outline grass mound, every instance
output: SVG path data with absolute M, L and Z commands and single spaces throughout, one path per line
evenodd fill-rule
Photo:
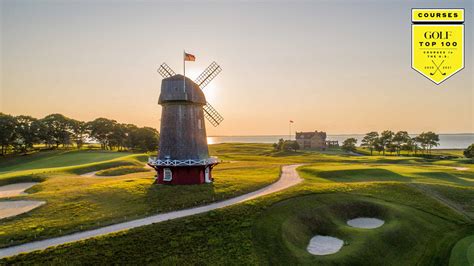
M 46 152 L 47 154 L 35 155 L 41 159 L 39 160 L 53 161 L 57 160 L 57 163 L 46 164 L 46 167 L 42 168 L 37 168 L 38 166 L 31 168 L 26 167 L 20 164 L 25 161 L 24 157 L 16 157 L 17 161 L 13 164 L 20 163 L 17 171 L 0 172 L 0 185 L 4 185 L 21 182 L 40 182 L 46 180 L 48 177 L 57 173 L 72 174 L 81 174 L 121 166 L 142 166 L 148 157 L 146 154 L 130 154 L 119 152 L 85 151 L 68 151 L 60 154 L 53 152 Z M 69 165 L 71 160 L 76 159 L 73 155 L 77 155 L 78 165 Z M 103 156 L 103 153 L 107 154 L 111 153 L 111 155 Z M 82 158 L 86 154 L 88 159 Z M 64 160 L 61 156 L 68 157 Z M 83 163 L 91 161 L 90 163 Z M 12 157 L 7 160 L 13 159 Z
M 324 194 L 299 197 L 286 200 L 274 205 L 262 214 L 256 224 L 254 231 L 256 241 L 264 260 L 269 260 L 270 264 L 282 264 L 286 265 L 313 264 L 367 265 L 371 264 L 386 265 L 392 262 L 408 265 L 416 261 L 423 261 L 427 264 L 444 261 L 449 253 L 449 249 L 439 246 L 440 241 L 437 229 L 444 228 L 447 232 L 456 228 L 455 224 L 438 217 L 413 208 L 366 197 L 338 193 L 336 194 Z M 316 235 L 331 236 L 344 240 L 344 246 L 338 253 L 324 256 L 314 256 L 307 252 L 307 246 L 311 238 Z M 361 216 L 378 218 L 385 221 L 384 226 L 371 230 L 367 230 L 350 227 L 346 224 L 347 220 Z M 443 236 L 451 242 L 453 238 L 458 237 L 457 233 L 447 233 Z M 425 247 L 438 251 L 425 256 Z
M 119 166 L 121 167 L 117 167 L 103 170 L 97 172 L 95 175 L 100 176 L 119 176 L 134 173 L 144 172 L 148 172 L 151 170 L 150 169 L 139 166 Z
M 72 166 L 110 160 L 129 155 L 133 153 L 106 151 L 76 150 L 56 150 L 52 151 L 47 151 L 21 156 L 17 156 L 10 158 L 0 160 L 0 173 L 16 171 L 51 168 Z

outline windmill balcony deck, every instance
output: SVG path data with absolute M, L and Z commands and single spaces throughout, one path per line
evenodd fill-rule
M 214 165 L 220 162 L 219 161 L 216 157 L 212 157 L 205 159 L 201 159 L 193 160 L 195 159 L 179 160 L 172 160 L 168 159 L 164 160 L 157 159 L 156 157 L 150 157 L 148 160 L 148 164 L 151 166 L 201 166 Z

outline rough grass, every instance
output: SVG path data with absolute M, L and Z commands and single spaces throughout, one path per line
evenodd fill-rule
M 145 172 L 149 172 L 150 170 L 149 168 L 145 168 L 140 166 L 119 166 L 121 167 L 116 167 L 103 170 L 99 171 L 94 175 L 99 176 L 119 176 L 134 173 Z
M 111 264 L 119 262 L 123 264 L 166 264 L 181 265 L 212 264 L 217 265 L 240 264 L 244 265 L 267 264 L 285 265 L 304 264 L 345 264 L 356 265 L 356 262 L 373 265 L 400 265 L 400 260 L 406 265 L 420 264 L 425 265 L 443 265 L 448 261 L 452 245 L 462 236 L 462 231 L 467 225 L 448 208 L 437 208 L 437 202 L 405 185 L 395 184 L 385 189 L 386 184 L 367 184 L 357 183 L 348 188 L 342 185 L 326 186 L 302 187 L 242 204 L 194 216 L 138 228 L 125 232 L 70 244 L 55 248 L 13 257 L 3 263 L 20 264 L 42 263 L 55 264 L 80 264 L 86 261 L 91 264 Z M 306 239 L 318 230 L 319 226 L 314 225 L 322 225 L 326 233 L 332 232 L 345 239 L 348 245 L 343 248 L 345 252 L 331 258 L 315 258 L 304 253 Z M 344 225 L 344 220 L 358 215 L 373 215 L 385 219 L 387 223 L 381 228 L 366 232 L 361 229 L 349 228 Z M 416 200 L 422 207 L 432 204 L 435 212 L 412 207 L 405 204 Z M 396 203 L 398 199 L 403 199 L 402 204 Z
M 2 220 L 2 225 L 0 229 L 0 246 L 8 246 L 39 239 L 62 235 L 74 232 L 98 227 L 158 213 L 191 207 L 225 199 L 256 190 L 278 180 L 281 164 L 277 163 L 253 162 L 224 162 L 215 167 L 213 174 L 215 179 L 213 184 L 181 186 L 174 186 L 154 185 L 154 171 L 134 173 L 113 178 L 82 177 L 78 174 L 105 168 L 115 173 L 123 172 L 123 168 L 116 169 L 116 165 L 132 165 L 133 169 L 137 168 L 144 169 L 141 160 L 144 155 L 131 155 L 104 162 L 75 166 L 52 168 L 50 173 L 43 174 L 42 183 L 28 190 L 30 194 L 20 198 L 47 201 L 45 205 L 28 213 Z
M 269 144 L 220 144 L 210 146 L 211 153 L 225 161 L 215 168 L 213 185 L 187 186 L 153 186 L 151 173 L 136 173 L 111 179 L 79 178 L 71 170 L 64 174 L 48 175 L 41 186 L 32 188 L 30 198 L 43 198 L 56 201 L 54 209 L 48 209 L 48 204 L 26 215 L 7 221 L 2 244 L 9 246 L 8 239 L 14 239 L 17 243 L 32 240 L 35 228 L 43 228 L 41 237 L 64 234 L 66 230 L 79 230 L 131 218 L 152 213 L 194 206 L 248 192 L 276 181 L 282 164 L 309 163 L 298 169 L 305 181 L 296 187 L 242 204 L 194 216 L 138 228 L 117 234 L 69 244 L 39 252 L 14 257 L 2 262 L 16 264 L 80 264 L 86 261 L 91 264 L 111 264 L 119 262 L 125 264 L 315 264 L 442 265 L 448 263 L 452 247 L 472 230 L 474 223 L 471 216 L 472 208 L 473 171 L 471 165 L 462 160 L 437 160 L 409 157 L 352 156 L 343 153 L 325 154 L 314 152 L 275 154 Z M 310 257 L 304 250 L 308 237 L 321 229 L 344 238 L 348 245 L 338 254 L 330 258 Z M 373 215 L 386 219 L 387 224 L 366 234 L 358 229 L 346 228 L 343 221 L 352 215 Z M 453 167 L 468 167 L 467 171 L 458 171 Z M 75 219 L 64 218 L 76 214 Z M 369 213 L 356 213 L 360 209 Z M 60 228 L 66 228 L 61 232 L 56 232 Z
M 458 224 L 415 208 L 388 202 L 373 198 L 360 197 L 352 194 L 331 194 L 311 195 L 280 202 L 263 213 L 257 223 L 254 232 L 262 262 L 267 262 L 271 264 L 286 265 L 304 264 L 311 265 L 329 264 L 352 265 L 410 265 L 417 261 L 421 265 L 445 263 L 450 253 L 449 242 L 456 240 L 459 236 Z M 324 256 L 314 256 L 305 251 L 309 241 L 314 235 L 323 235 L 334 236 L 345 241 L 345 246 L 336 254 Z M 372 217 L 382 219 L 385 223 L 382 227 L 370 230 L 353 228 L 346 225 L 347 220 L 357 217 Z M 439 234 L 441 228 L 446 230 L 441 238 Z M 425 253 L 426 248 L 430 250 L 429 257 Z

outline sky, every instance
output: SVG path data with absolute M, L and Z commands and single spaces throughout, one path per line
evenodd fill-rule
M 288 120 L 294 120 L 293 129 L 299 131 L 321 130 L 333 134 L 364 133 L 375 130 L 406 130 L 412 134 L 430 130 L 440 133 L 473 133 L 474 128 L 473 39 L 473 1 L 467 1 L 184 1 L 85 1 L 1 0 L 0 112 L 16 115 L 24 114 L 40 118 L 52 113 L 61 113 L 72 118 L 87 121 L 100 117 L 159 129 L 161 108 L 157 103 L 162 79 L 155 69 L 164 61 L 178 73 L 183 72 L 182 57 L 183 49 L 195 55 L 197 60 L 186 64 L 186 75 L 194 79 L 213 61 L 218 62 L 224 71 L 204 90 L 207 99 L 225 119 L 218 128 L 206 124 L 208 135 L 275 135 L 288 133 Z M 465 69 L 437 86 L 411 68 L 411 7 L 429 8 L 436 7 L 465 8 Z

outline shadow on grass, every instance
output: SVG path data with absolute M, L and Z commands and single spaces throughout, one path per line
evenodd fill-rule
M 47 179 L 47 176 L 46 176 L 42 174 L 35 174 L 31 175 L 16 176 L 5 178 L 0 179 L 0 186 L 2 186 L 16 183 L 29 182 L 42 182 Z
M 412 158 L 414 157 L 406 158 L 394 157 L 390 158 L 381 158 L 374 160 L 369 161 L 370 163 L 377 164 L 416 164 L 423 163 L 427 162 L 427 161 L 421 158 Z
M 462 179 L 455 175 L 449 173 L 443 172 L 420 172 L 422 173 L 417 173 L 418 176 L 421 176 L 427 178 L 433 179 L 444 182 L 447 182 L 460 185 L 470 186 L 474 186 L 474 179 L 473 181 L 469 181 Z
M 298 156 L 309 156 L 312 154 L 308 153 L 295 151 L 281 151 L 277 152 L 273 152 L 266 154 L 273 157 L 281 157 Z
M 325 171 L 317 173 L 319 177 L 327 179 L 338 182 L 357 182 L 380 181 L 393 181 L 410 182 L 411 178 L 407 177 L 385 169 L 380 169 L 353 169 L 345 170 Z
M 148 190 L 146 196 L 146 200 L 149 207 L 149 212 L 166 212 L 189 208 L 198 206 L 225 199 L 225 195 L 220 194 L 216 194 L 214 184 L 184 185 L 173 185 L 153 184 Z

